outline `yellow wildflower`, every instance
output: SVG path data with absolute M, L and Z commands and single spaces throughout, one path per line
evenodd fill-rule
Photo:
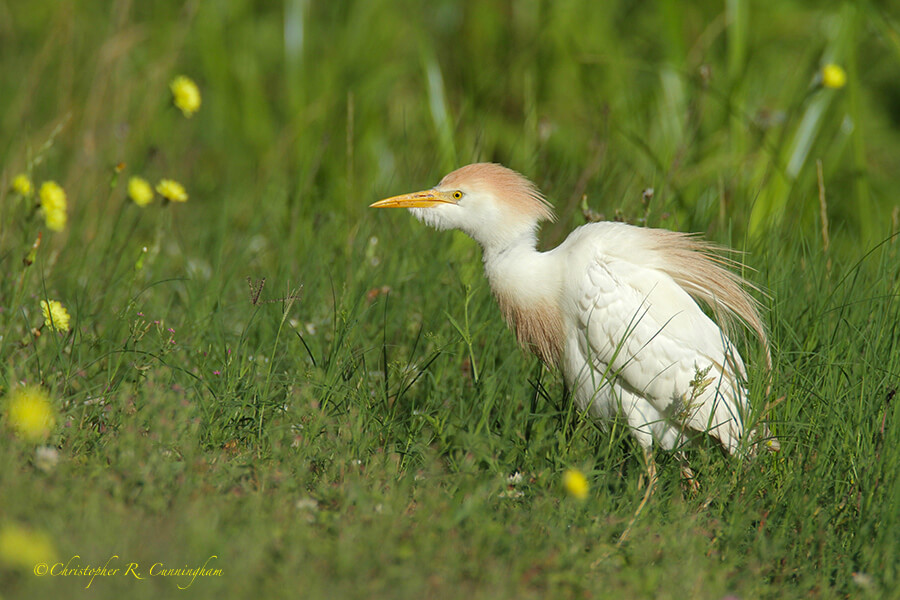
M 14 431 L 21 437 L 30 442 L 38 442 L 47 438 L 56 421 L 50 402 L 46 393 L 43 389 L 37 386 L 27 386 L 14 390 L 10 395 L 7 402 L 7 420 Z
M 32 570 L 39 564 L 53 563 L 57 558 L 57 553 L 49 537 L 41 532 L 37 532 L 17 524 L 5 524 L 0 531 L 0 564 L 7 567 L 28 570 Z
M 579 471 L 574 469 L 568 469 L 563 475 L 563 485 L 569 495 L 579 500 L 584 500 L 588 497 L 589 486 L 588 482 L 584 475 Z
M 69 330 L 70 315 L 61 303 L 55 300 L 49 300 L 49 302 L 41 299 L 40 304 L 45 321 L 45 325 L 50 328 L 59 331 L 64 332 Z
M 12 181 L 11 187 L 13 191 L 25 197 L 29 197 L 33 192 L 33 185 L 27 174 L 21 173 L 14 177 Z
M 163 179 L 156 186 L 156 192 L 165 198 L 174 202 L 186 202 L 188 198 L 188 195 L 182 185 L 174 180 L 167 179 Z
M 847 75 L 843 68 L 835 64 L 826 64 L 822 70 L 822 82 L 825 87 L 836 89 L 844 87 L 847 79 Z
M 128 195 L 138 206 L 142 207 L 148 205 L 153 199 L 154 193 L 149 183 L 141 177 L 134 176 L 129 179 L 128 186 Z
M 181 75 L 173 79 L 170 83 L 170 88 L 172 92 L 174 104 L 183 112 L 184 116 L 190 118 L 193 114 L 199 110 L 201 103 L 201 95 L 199 89 L 193 80 L 185 76 Z
M 39 191 L 40 204 L 43 210 L 47 227 L 54 231 L 60 231 L 64 229 L 67 221 L 67 201 L 66 194 L 62 187 L 53 181 L 43 182 Z
M 67 213 L 63 210 L 53 210 L 55 211 L 45 212 L 45 222 L 48 228 L 53 231 L 62 231 L 67 223 Z

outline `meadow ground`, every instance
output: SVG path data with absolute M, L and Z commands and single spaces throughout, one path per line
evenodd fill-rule
M 551 2 L 319 2 L 164 2 L 0 1 L 0 597 L 401 598 L 897 598 L 900 581 L 900 400 L 900 194 L 900 23 L 891 2 Z M 687 451 L 702 484 L 697 494 L 683 488 L 676 459 L 659 452 L 660 484 L 623 545 L 616 543 L 642 497 L 644 466 L 623 427 L 601 428 L 573 410 L 557 375 L 517 349 L 482 279 L 479 248 L 462 234 L 432 232 L 404 213 L 369 211 L 372 200 L 433 185 L 447 170 L 478 159 L 502 162 L 534 179 L 556 206 L 561 219 L 542 232 L 542 247 L 551 247 L 584 220 L 584 208 L 632 223 L 698 232 L 741 251 L 767 312 L 774 364 L 768 396 L 761 349 L 745 339 L 754 405 L 765 406 L 783 450 L 741 462 L 702 442 Z M 203 102 L 194 113 L 189 92 L 175 107 L 170 83 L 180 74 L 195 80 Z M 567 468 L 584 472 L 590 489 L 583 502 L 567 494 L 561 482 Z M 133 177 L 183 184 L 186 203 L 171 184 L 158 193 L 128 185 Z

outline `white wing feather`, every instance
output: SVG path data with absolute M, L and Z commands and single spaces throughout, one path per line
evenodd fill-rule
M 568 297 L 578 301 L 570 314 L 578 314 L 578 321 L 570 324 L 569 334 L 579 339 L 566 350 L 582 355 L 566 359 L 563 370 L 583 369 L 585 363 L 591 366 L 590 384 L 585 373 L 566 373 L 569 383 L 577 385 L 576 394 L 582 404 L 606 404 L 592 407 L 602 414 L 624 413 L 631 427 L 649 434 L 666 448 L 680 442 L 684 428 L 707 432 L 720 440 L 729 451 L 735 451 L 743 434 L 743 416 L 746 410 L 746 394 L 741 382 L 745 376 L 744 363 L 720 328 L 701 309 L 691 296 L 666 271 L 642 266 L 655 263 L 643 254 L 656 251 L 644 244 L 640 229 L 607 222 L 581 227 L 555 251 L 569 252 Z M 636 436 L 647 446 L 649 436 Z

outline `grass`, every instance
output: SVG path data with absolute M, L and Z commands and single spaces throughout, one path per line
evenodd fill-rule
M 900 243 L 898 237 L 897 21 L 876 4 L 717 3 L 457 2 L 249 3 L 0 2 L 0 170 L 0 397 L 26 382 L 43 386 L 52 402 L 57 424 L 39 446 L 19 437 L 0 416 L 0 594 L 3 598 L 114 597 L 518 597 L 784 598 L 895 597 L 898 582 L 900 321 Z M 692 232 L 746 251 L 749 278 L 764 289 L 774 360 L 770 417 L 783 451 L 744 462 L 730 460 L 709 443 L 689 451 L 702 485 L 697 496 L 683 491 L 677 461 L 659 452 L 661 484 L 623 545 L 615 544 L 642 496 L 643 465 L 621 425 L 604 430 L 572 410 L 557 376 L 517 349 L 482 279 L 478 248 L 461 234 L 435 234 L 403 214 L 374 214 L 365 208 L 374 199 L 428 186 L 453 166 L 476 160 L 500 161 L 533 177 L 558 208 L 560 222 L 544 229 L 542 246 L 551 247 L 582 221 L 581 200 L 608 217 Z M 69 222 L 62 233 L 48 231 L 32 202 L 7 189 L 19 172 L 61 183 L 69 197 Z M 132 175 L 183 182 L 191 199 L 140 209 L 126 198 L 125 184 Z M 44 553 L 61 562 L 121 569 L 115 576 L 36 576 L 27 557 Z M 167 82 L 182 72 L 199 82 L 204 104 L 191 120 L 172 107 Z M 59 299 L 73 317 L 68 334 L 42 327 L 39 300 Z M 591 489 L 584 503 L 565 496 L 560 477 L 570 467 L 586 473 Z M 761 350 L 748 343 L 754 402 L 766 402 Z M 816 75 L 830 61 L 847 69 L 845 88 L 822 88 Z M 150 576 L 150 568 L 199 568 L 213 556 L 210 577 Z

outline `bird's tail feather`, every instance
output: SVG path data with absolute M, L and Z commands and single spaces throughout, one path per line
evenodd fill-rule
M 754 332 L 764 349 L 767 370 L 771 373 L 772 359 L 767 332 L 762 320 L 760 303 L 750 292 L 763 293 L 759 288 L 735 272 L 744 265 L 726 255 L 735 251 L 723 248 L 689 234 L 660 229 L 648 230 L 654 233 L 655 249 L 660 257 L 659 267 L 666 272 L 695 299 L 705 304 L 713 310 L 727 337 L 732 340 L 735 328 L 742 324 Z M 761 419 L 747 435 L 752 454 L 760 447 L 774 452 L 780 450 L 780 443 L 772 433 L 765 421 Z M 771 392 L 771 382 L 766 388 L 766 396 Z
M 693 297 L 712 309 L 729 338 L 739 322 L 752 330 L 758 338 L 765 351 L 767 367 L 771 371 L 772 364 L 767 332 L 760 316 L 761 308 L 759 301 L 750 294 L 748 289 L 762 294 L 760 289 L 732 270 L 742 266 L 740 262 L 727 257 L 726 253 L 735 251 L 722 248 L 692 235 L 660 229 L 647 229 L 654 234 L 654 247 L 661 259 L 659 266 Z

